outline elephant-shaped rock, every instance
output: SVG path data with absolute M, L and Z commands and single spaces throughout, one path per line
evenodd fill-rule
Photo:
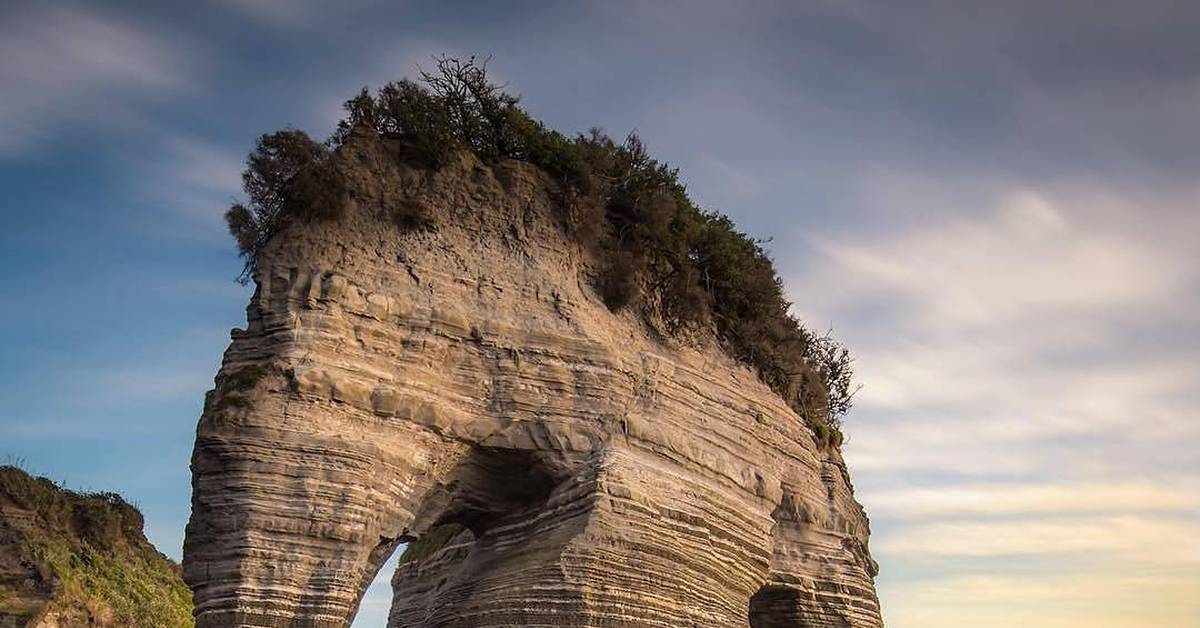
M 193 459 L 193 508 L 184 549 L 184 577 L 194 592 L 197 626 L 348 627 L 366 587 L 399 545 L 416 542 L 392 579 L 395 594 L 389 627 L 441 626 L 882 627 L 867 544 L 869 529 L 837 448 L 819 444 L 805 422 L 747 368 L 726 355 L 713 338 L 674 339 L 659 333 L 633 312 L 610 312 L 588 282 L 594 264 L 556 218 L 554 186 L 542 172 L 514 161 L 487 167 L 468 155 L 437 171 L 407 171 L 374 154 L 383 149 L 366 141 L 353 158 L 363 183 L 340 219 L 289 224 L 259 254 L 246 330 L 235 330 L 198 427 Z M 431 208 L 438 218 L 434 228 L 408 229 L 385 219 L 396 192 L 369 183 L 386 175 Z

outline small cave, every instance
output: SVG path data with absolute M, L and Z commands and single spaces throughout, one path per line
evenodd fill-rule
M 489 529 L 507 521 L 528 516 L 542 508 L 559 481 L 543 462 L 537 452 L 478 447 L 451 475 L 445 494 L 445 503 L 435 526 L 459 525 L 468 529 L 477 537 L 482 537 Z
M 804 628 L 810 625 L 801 617 L 799 593 L 793 588 L 769 585 L 765 585 L 750 599 L 749 608 L 749 622 L 751 628 Z

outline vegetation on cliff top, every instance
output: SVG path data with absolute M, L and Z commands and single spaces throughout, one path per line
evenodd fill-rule
M 653 158 L 636 133 L 619 142 L 597 129 L 571 137 L 547 128 L 519 106 L 518 99 L 487 79 L 485 64 L 442 57 L 433 72 L 421 72 L 421 83 L 407 80 L 386 84 L 374 96 L 365 89 L 346 103 L 347 116 L 324 145 L 314 141 L 301 131 L 288 129 L 260 137 L 243 177 L 250 205 L 234 205 L 225 217 L 247 263 L 243 280 L 253 273 L 259 249 L 290 219 L 307 220 L 337 217 L 347 191 L 333 164 L 337 150 L 356 129 L 367 129 L 399 145 L 398 158 L 413 166 L 437 169 L 447 164 L 459 151 L 469 150 L 487 163 L 513 158 L 536 165 L 559 183 L 561 216 L 565 228 L 602 263 L 595 287 L 611 310 L 636 307 L 671 333 L 711 327 L 730 354 L 757 369 L 762 379 L 806 419 L 823 442 L 841 444 L 840 419 L 850 407 L 854 391 L 851 355 L 828 335 L 809 331 L 790 313 L 783 286 L 763 243 L 739 231 L 727 216 L 700 208 L 688 195 L 675 169 Z M 403 204 L 394 210 L 400 225 L 426 225 L 431 220 L 418 205 Z
M 123 626 L 151 628 L 173 628 L 193 625 L 191 593 L 183 582 L 177 566 L 155 550 L 143 535 L 143 518 L 139 511 L 115 493 L 79 493 L 62 488 L 48 479 L 34 477 L 13 466 L 1 466 L 0 471 L 0 558 L 16 573 L 31 574 L 14 582 L 0 582 L 0 616 L 22 617 L 27 612 L 54 612 L 65 624 Z M 49 607 L 36 603 L 39 598 L 46 598 Z

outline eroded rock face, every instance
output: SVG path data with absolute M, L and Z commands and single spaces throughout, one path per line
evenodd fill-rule
M 446 523 L 462 524 L 468 531 L 396 572 L 390 626 L 837 626 L 882 626 L 872 581 L 876 569 L 867 551 L 868 526 L 837 451 L 817 448 L 805 423 L 750 372 L 707 343 L 683 348 L 655 338 L 634 315 L 610 313 L 588 285 L 588 262 L 555 222 L 550 187 L 539 172 L 518 163 L 485 168 L 468 156 L 437 173 L 401 170 L 373 139 L 346 148 L 361 190 L 339 221 L 294 226 L 275 240 L 261 259 L 246 331 L 236 330 L 199 426 L 193 461 L 193 509 L 185 547 L 185 577 L 195 593 L 198 626 L 346 626 L 379 567 L 396 547 Z M 404 232 L 380 217 L 391 202 L 423 202 L 437 217 L 436 229 Z

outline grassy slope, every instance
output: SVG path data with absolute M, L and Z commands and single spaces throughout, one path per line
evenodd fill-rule
M 171 628 L 193 625 L 191 594 L 182 581 L 177 566 L 154 549 L 142 532 L 142 514 L 114 493 L 83 494 L 63 489 L 44 478 L 35 478 L 15 467 L 0 467 L 0 557 L 8 573 L 0 575 L 0 616 L 27 616 L 44 610 L 66 621 L 96 625 Z

